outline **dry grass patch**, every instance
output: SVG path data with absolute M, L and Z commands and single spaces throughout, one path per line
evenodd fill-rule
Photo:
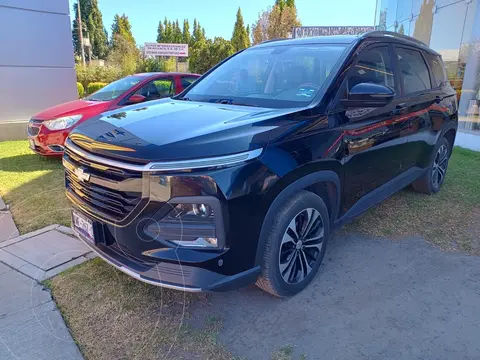
M 86 360 L 137 359 L 145 360 L 150 359 L 233 359 L 232 355 L 216 343 L 216 336 L 221 327 L 221 322 L 216 319 L 207 322 L 203 330 L 195 330 L 184 324 L 190 315 L 189 310 L 195 303 L 207 301 L 206 295 L 180 292 L 147 285 L 125 275 L 99 259 L 95 259 L 63 273 L 46 283 L 51 290 L 54 298 Z

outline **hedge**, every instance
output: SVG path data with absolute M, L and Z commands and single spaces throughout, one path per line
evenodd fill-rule
M 83 98 L 84 97 L 84 93 L 85 93 L 83 85 L 81 83 L 77 82 L 77 88 L 78 96 L 79 98 Z
M 91 94 L 102 88 L 107 85 L 107 83 L 101 82 L 91 82 L 93 83 L 89 83 L 87 87 L 87 93 L 90 94 Z

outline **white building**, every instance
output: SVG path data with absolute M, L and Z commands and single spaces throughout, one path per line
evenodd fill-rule
M 27 122 L 35 113 L 54 105 L 76 99 L 77 94 L 68 0 L 0 0 L 0 135 L 0 141 L 26 138 Z

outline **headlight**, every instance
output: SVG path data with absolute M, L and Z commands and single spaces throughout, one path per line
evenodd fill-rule
M 76 124 L 82 117 L 82 115 L 70 115 L 72 116 L 67 116 L 43 122 L 43 126 L 44 124 L 48 129 L 53 130 L 61 130 L 69 128 Z
M 198 221 L 206 223 L 213 223 L 214 217 L 214 213 L 209 204 L 178 204 L 161 220 L 168 221 L 173 221 L 177 220 L 184 222 L 196 222 Z

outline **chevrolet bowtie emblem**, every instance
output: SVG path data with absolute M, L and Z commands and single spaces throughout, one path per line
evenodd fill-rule
M 74 173 L 78 179 L 80 181 L 84 182 L 88 182 L 90 179 L 90 174 L 85 172 L 83 169 L 79 168 L 75 168 Z

